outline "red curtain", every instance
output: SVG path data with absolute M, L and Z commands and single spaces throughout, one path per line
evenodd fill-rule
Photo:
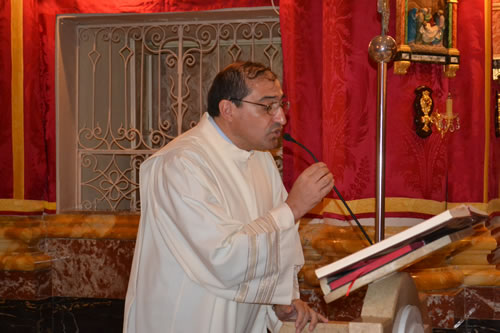
M 484 0 L 458 2 L 458 48 L 461 54 L 461 63 L 456 78 L 446 79 L 440 65 L 412 64 L 407 75 L 394 75 L 390 63 L 387 77 L 386 207 L 389 215 L 409 216 L 432 215 L 450 203 L 478 203 L 493 213 L 500 210 L 491 201 L 499 196 L 498 174 L 500 154 L 492 125 L 494 121 L 493 104 L 488 105 L 490 112 L 485 112 L 485 79 L 485 75 Z M 353 206 L 356 213 L 372 216 L 374 211 L 376 144 L 375 140 L 377 72 L 376 65 L 369 58 L 367 50 L 370 40 L 380 33 L 380 16 L 376 10 L 376 2 L 369 0 L 346 1 L 336 0 L 311 1 L 307 0 L 281 0 L 274 3 L 280 6 L 280 14 L 284 61 L 284 84 L 293 106 L 287 129 L 296 139 L 310 148 L 319 159 L 325 161 L 335 175 L 337 188 Z M 64 0 L 24 1 L 24 199 L 55 201 L 56 166 L 55 137 L 55 20 L 57 14 L 76 13 L 146 13 L 176 11 L 189 11 L 251 6 L 270 6 L 270 0 L 205 1 L 201 0 L 124 0 L 118 1 Z M 0 185 L 0 200 L 13 198 L 12 166 L 11 71 L 10 0 L 0 2 L 0 71 L 0 100 L 4 108 L 0 115 L 0 148 L 3 156 L 0 160 L 0 174 L 6 175 Z M 455 111 L 461 116 L 461 130 L 442 139 L 437 133 L 423 140 L 414 132 L 413 113 L 414 88 L 425 84 L 434 90 L 433 96 L 436 107 L 443 113 L 447 93 L 452 92 Z M 284 151 L 284 179 L 288 187 L 312 159 L 299 148 L 285 142 Z M 389 35 L 395 36 L 395 3 L 392 2 Z M 321 212 L 341 217 L 346 215 L 333 208 L 326 208 Z
M 23 0 L 23 23 L 24 109 L 24 166 L 23 201 L 31 200 L 55 203 L 56 197 L 55 79 L 55 23 L 57 14 L 120 13 L 149 13 L 179 11 L 195 11 L 237 7 L 264 6 L 270 5 L 269 0 L 219 0 L 215 1 L 195 0 L 184 1 L 174 0 L 123 0 L 117 1 L 79 0 L 57 0 L 35 1 Z M 0 160 L 0 173 L 4 178 L 0 185 L 0 213 L 8 214 L 13 213 L 31 214 L 49 210 L 38 204 L 25 208 L 19 201 L 13 202 L 4 199 L 13 199 L 13 167 L 11 103 L 11 32 L 11 1 L 0 1 L 0 69 L 3 73 L 0 77 L 0 96 L 4 111 L 0 113 L 0 148 L 4 157 Z
M 13 181 L 11 175 L 13 174 L 12 145 L 12 130 L 11 89 L 11 14 L 10 1 L 2 1 L 0 4 L 0 85 L 0 102 L 2 110 L 0 112 L 0 152 L 2 152 L 0 160 L 0 175 L 2 175 L 2 181 L 0 181 L 0 198 L 13 198 Z
M 491 134 L 491 143 L 486 147 L 485 133 L 492 131 L 485 121 L 485 79 L 485 75 L 484 1 L 459 1 L 458 8 L 458 46 L 461 56 L 461 63 L 456 78 L 449 79 L 444 76 L 442 65 L 412 63 L 406 75 L 395 75 L 390 63 L 387 74 L 386 175 L 385 183 L 386 211 L 388 216 L 423 216 L 432 215 L 454 204 L 467 203 L 477 204 L 493 213 L 499 208 L 486 205 L 491 199 L 498 198 L 498 173 L 495 166 L 485 173 L 485 163 L 498 166 L 497 139 Z M 335 177 L 337 187 L 347 201 L 357 200 L 354 211 L 365 216 L 373 216 L 375 206 L 376 168 L 377 65 L 369 59 L 368 46 L 371 39 L 381 33 L 381 25 L 376 2 L 368 0 L 348 1 L 326 0 L 322 1 L 282 0 L 280 5 L 286 91 L 293 104 L 287 130 L 297 139 L 307 146 L 330 167 Z M 454 112 L 459 114 L 461 122 L 460 130 L 443 138 L 436 132 L 425 140 L 417 136 L 413 122 L 414 89 L 423 84 L 433 89 L 433 100 L 439 112 L 444 112 L 447 94 L 451 93 L 454 100 Z M 284 150 L 284 178 L 288 187 L 312 159 L 298 147 L 286 142 Z M 346 215 L 341 210 L 328 208 L 324 202 L 318 211 L 323 214 L 342 218 Z M 396 2 L 392 2 L 389 35 L 395 36 Z M 489 192 L 488 198 L 484 196 L 485 186 Z M 333 191 L 330 196 L 337 199 Z

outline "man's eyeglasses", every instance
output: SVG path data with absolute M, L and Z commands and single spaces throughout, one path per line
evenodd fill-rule
M 278 111 L 281 107 L 286 113 L 290 108 L 290 102 L 288 101 L 283 100 L 274 102 L 267 104 L 253 102 L 240 99 L 233 98 L 229 98 L 230 101 L 237 101 L 251 104 L 260 106 L 264 108 L 264 109 L 269 115 L 274 116 Z

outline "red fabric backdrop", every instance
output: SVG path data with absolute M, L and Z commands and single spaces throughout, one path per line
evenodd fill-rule
M 269 0 L 221 0 L 215 1 L 193 0 L 188 1 L 168 0 L 131 0 L 109 1 L 87 0 L 62 0 L 30 1 L 24 0 L 23 40 L 24 56 L 24 199 L 56 202 L 56 181 L 55 94 L 55 23 L 57 14 L 78 13 L 147 13 L 177 11 L 194 11 L 238 7 L 265 6 L 269 5 Z M 0 77 L 0 96 L 4 111 L 0 113 L 0 148 L 2 152 L 0 163 L 0 174 L 7 176 L 0 184 L 0 199 L 13 199 L 12 164 L 11 101 L 11 66 L 10 49 L 11 41 L 10 30 L 11 18 L 10 1 L 0 2 L 0 44 L 2 52 L 0 54 L 0 69 L 3 73 Z M 16 212 L 14 207 L 7 212 Z
M 13 181 L 12 176 L 13 172 L 12 136 L 11 127 L 12 129 L 11 90 L 11 14 L 10 1 L 1 1 L 0 4 L 0 85 L 0 150 L 1 154 L 0 163 L 0 174 L 2 177 L 2 181 L 0 181 L 0 198 L 13 198 Z
M 308 147 L 331 168 L 336 180 L 336 185 L 346 200 L 369 199 L 375 197 L 377 65 L 369 59 L 367 50 L 370 40 L 381 33 L 380 16 L 377 12 L 376 2 L 367 0 L 351 1 L 337 1 L 333 0 L 313 1 L 282 0 L 280 5 L 285 72 L 286 90 L 294 104 L 287 130 Z M 458 14 L 458 47 L 461 53 L 461 63 L 456 78 L 449 79 L 444 76 L 442 66 L 433 64 L 411 64 L 407 75 L 395 75 L 391 64 L 388 69 L 387 82 L 386 180 L 385 184 L 386 206 L 391 207 L 391 198 L 423 199 L 415 209 L 398 212 L 400 216 L 409 212 L 413 215 L 430 214 L 433 210 L 426 211 L 426 204 L 447 202 L 454 203 L 483 203 L 485 150 L 490 152 L 490 165 L 498 165 L 498 155 L 494 153 L 499 141 L 492 136 L 491 146 L 485 148 L 485 110 L 484 99 L 485 83 L 484 0 L 459 1 Z M 433 89 L 434 102 L 440 112 L 444 112 L 447 93 L 451 93 L 454 99 L 454 111 L 460 115 L 461 130 L 442 139 L 437 132 L 425 140 L 417 136 L 413 122 L 414 89 L 421 85 L 426 85 Z M 285 180 L 288 186 L 312 160 L 297 147 L 285 142 Z M 498 198 L 497 172 L 492 169 L 488 178 L 489 199 Z M 395 36 L 395 2 L 392 2 L 389 34 Z
M 304 0 L 282 0 L 274 2 L 280 5 L 284 64 L 285 88 L 294 106 L 286 130 L 312 150 L 318 158 L 326 162 L 334 173 L 337 187 L 347 200 L 373 199 L 375 194 L 375 172 L 376 150 L 375 142 L 377 73 L 376 64 L 369 60 L 367 50 L 370 40 L 380 33 L 380 16 L 376 10 L 376 1 L 368 0 L 347 1 L 333 0 L 314 1 Z M 485 153 L 489 155 L 488 168 L 487 201 L 498 197 L 498 174 L 499 163 L 498 140 L 491 128 L 485 129 L 484 80 L 485 70 L 484 13 L 484 0 L 471 0 L 458 3 L 458 48 L 461 53 L 461 63 L 456 78 L 448 79 L 444 76 L 441 65 L 412 64 L 407 75 L 394 75 L 389 64 L 387 92 L 386 196 L 390 202 L 393 198 L 424 199 L 420 204 L 450 202 L 485 203 L 484 169 Z M 55 56 L 55 15 L 69 13 L 145 13 L 169 11 L 188 11 L 250 6 L 270 6 L 270 0 L 238 0 L 228 1 L 130 0 L 126 1 L 64 0 L 24 1 L 24 115 L 25 199 L 55 201 Z M 10 1 L 0 2 L 0 96 L 4 111 L 0 113 L 0 174 L 6 175 L 0 185 L 0 199 L 13 197 L 12 166 L 10 64 Z M 415 134 L 413 120 L 414 89 L 420 85 L 432 87 L 435 104 L 440 111 L 444 111 L 446 94 L 450 91 L 454 99 L 454 111 L 460 114 L 461 130 L 442 139 L 437 133 L 424 140 Z M 299 148 L 286 143 L 284 149 L 284 178 L 287 187 L 312 160 Z M 433 212 L 421 207 L 398 210 L 399 215 Z M 392 1 L 389 34 L 395 36 L 395 5 Z M 490 136 L 490 145 L 485 147 L 485 130 Z M 493 124 L 492 107 L 489 121 Z M 492 207 L 489 212 L 495 212 L 499 207 Z

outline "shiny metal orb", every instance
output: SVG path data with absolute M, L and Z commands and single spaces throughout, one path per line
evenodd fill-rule
M 371 59 L 378 63 L 386 62 L 386 63 L 391 61 L 396 53 L 397 48 L 395 40 L 391 36 L 385 35 L 378 35 L 371 40 L 369 44 L 368 51 Z

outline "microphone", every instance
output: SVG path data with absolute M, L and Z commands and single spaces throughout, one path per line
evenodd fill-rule
M 372 241 L 350 208 L 340 193 L 337 189 L 335 185 L 334 184 L 333 188 L 335 192 L 346 208 L 366 238 L 370 244 L 370 245 L 374 245 Z M 287 141 L 292 142 L 296 144 L 302 148 L 307 152 L 308 152 L 315 162 L 319 162 L 318 160 L 312 152 L 302 144 L 297 141 L 288 133 L 284 133 L 283 135 L 283 139 Z

